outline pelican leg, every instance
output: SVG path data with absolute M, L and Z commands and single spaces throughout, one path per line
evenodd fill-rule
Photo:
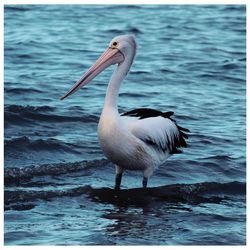
M 120 186 L 122 178 L 123 170 L 122 168 L 116 165 L 116 172 L 115 181 L 115 185 L 114 189 L 116 190 L 120 190 Z
M 147 179 L 147 177 L 143 177 L 143 179 L 142 184 L 143 188 L 147 188 L 148 177 Z
M 118 173 L 120 174 L 116 174 L 115 181 L 115 190 L 120 190 L 120 186 L 122 177 L 122 173 Z
M 145 190 L 147 187 L 148 180 L 150 176 L 151 176 L 153 172 L 153 168 L 148 168 L 144 170 L 143 175 L 142 185 Z

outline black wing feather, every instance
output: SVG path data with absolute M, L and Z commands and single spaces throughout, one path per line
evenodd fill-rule
M 174 141 L 173 145 L 168 145 L 168 150 L 169 150 L 171 154 L 179 153 L 183 152 L 182 151 L 178 149 L 182 147 L 187 147 L 187 143 L 186 143 L 185 139 L 188 139 L 188 135 L 186 133 L 190 132 L 189 130 L 178 125 L 177 125 L 176 121 L 170 117 L 175 113 L 171 111 L 167 112 L 162 112 L 154 109 L 144 108 L 140 108 L 121 114 L 121 116 L 126 116 L 137 117 L 140 119 L 145 119 L 150 117 L 154 117 L 161 116 L 165 118 L 169 119 L 175 123 L 179 132 L 179 136 L 174 139 Z M 148 139 L 145 142 L 150 145 L 154 147 L 154 146 L 158 146 L 152 141 Z M 160 148 L 162 149 L 160 150 L 166 151 L 167 149 Z
M 138 109 L 137 109 L 121 114 L 121 116 L 126 116 L 139 117 L 139 119 L 145 119 L 145 118 L 161 116 L 165 118 L 169 118 L 175 113 L 173 112 L 164 112 L 164 113 L 160 111 L 152 109 L 146 108 L 140 108 Z

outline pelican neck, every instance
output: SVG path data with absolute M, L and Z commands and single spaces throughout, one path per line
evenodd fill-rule
M 128 73 L 132 63 L 127 60 L 123 60 L 125 61 L 121 63 L 117 66 L 112 75 L 107 88 L 105 99 L 104 106 L 103 110 L 107 110 L 105 109 L 112 110 L 116 110 L 118 113 L 118 99 L 120 87 L 122 82 L 125 78 L 127 74 Z

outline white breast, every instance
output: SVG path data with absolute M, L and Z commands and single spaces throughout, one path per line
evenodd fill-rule
M 115 164 L 126 169 L 139 170 L 144 170 L 147 166 L 150 161 L 150 159 L 147 154 L 144 143 L 130 132 L 127 127 L 126 124 L 121 121 L 119 117 L 115 117 L 111 115 L 107 116 L 102 115 L 99 122 L 98 127 L 98 135 L 99 141 L 101 148 L 108 159 Z

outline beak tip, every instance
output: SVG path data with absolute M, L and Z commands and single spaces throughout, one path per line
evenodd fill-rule
M 59 98 L 62 102 L 63 101 L 65 97 L 63 96 L 62 96 Z

